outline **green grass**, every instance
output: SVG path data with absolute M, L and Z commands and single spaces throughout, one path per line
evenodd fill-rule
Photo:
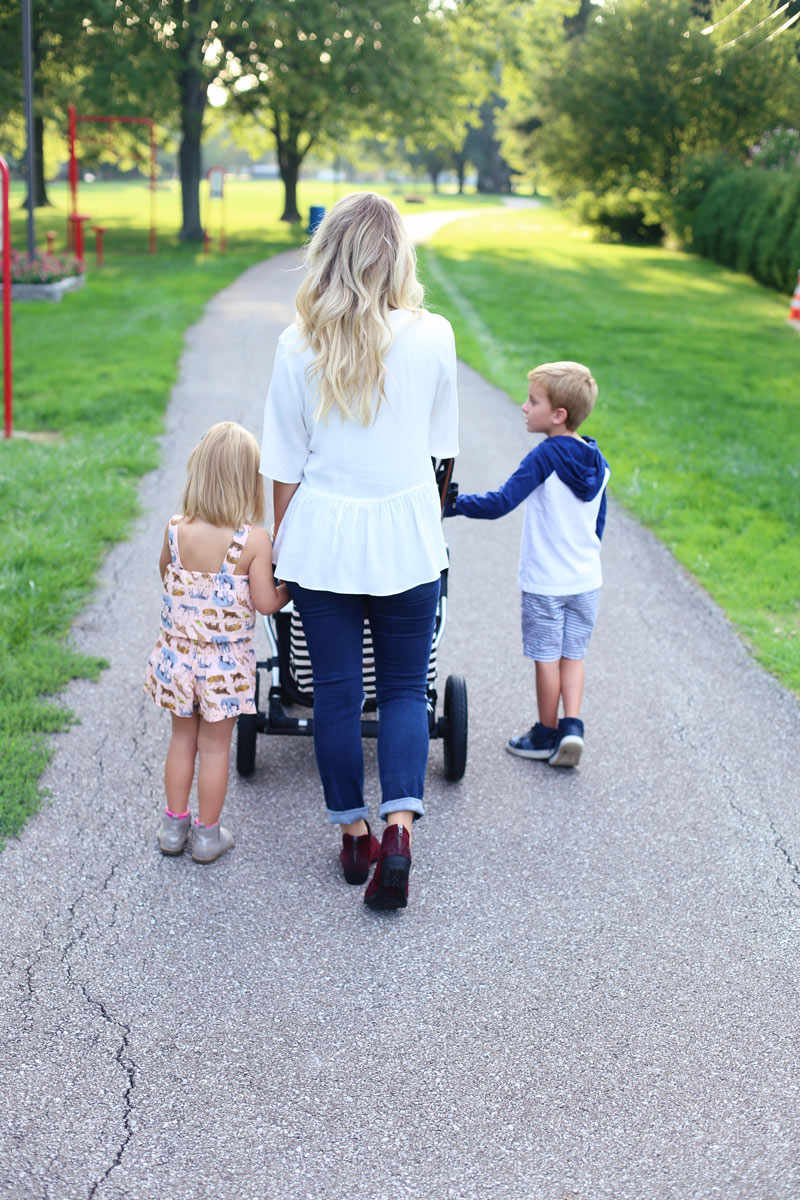
M 798 602 L 798 533 L 800 529 L 800 396 L 797 383 L 800 342 L 786 322 L 789 301 L 745 278 L 684 252 L 597 243 L 560 213 L 534 208 L 470 218 L 445 227 L 419 255 L 434 304 L 454 322 L 460 355 L 521 403 L 526 396 L 528 369 L 542 361 L 573 359 L 589 364 L 600 386 L 598 406 L 583 430 L 596 437 L 612 466 L 612 492 L 664 541 L 730 616 L 763 665 L 800 694 L 800 606 Z
M 106 227 L 105 248 L 107 260 L 121 254 L 148 253 L 150 197 L 147 181 L 134 183 L 80 182 L 78 196 L 79 211 L 92 217 L 85 227 L 88 265 L 93 263 L 95 239 L 91 225 Z M 399 188 L 395 185 L 301 181 L 298 187 L 298 206 L 305 222 L 312 204 L 330 208 L 336 200 L 353 191 L 373 190 L 390 197 L 402 213 L 498 204 L 497 198 L 473 193 L 460 196 L 449 190 L 434 195 L 429 184 Z M 252 247 L 253 241 L 278 227 L 284 192 L 280 182 L 227 180 L 225 186 L 225 210 L 229 252 Z M 181 193 L 177 181 L 159 182 L 155 195 L 155 218 L 160 249 L 174 248 L 181 221 Z M 36 244 L 44 249 L 48 229 L 56 233 L 56 249 L 65 248 L 68 204 L 67 185 L 62 182 L 47 185 L 50 206 L 36 209 Z M 11 184 L 12 241 L 20 250 L 26 247 L 26 217 L 21 207 L 25 193 L 22 183 Z M 208 224 L 214 251 L 217 247 L 221 210 L 220 201 L 207 202 L 206 184 L 201 185 L 201 219 Z M 424 203 L 408 202 L 406 197 L 421 197 Z
M 278 183 L 227 183 L 228 254 L 204 256 L 197 246 L 180 246 L 175 236 L 180 217 L 178 186 L 168 183 L 158 190 L 159 253 L 148 255 L 148 194 L 146 184 L 82 184 L 79 207 L 107 229 L 105 267 L 95 271 L 93 250 L 87 254 L 88 282 L 83 291 L 67 295 L 60 304 L 16 303 L 13 309 L 14 429 L 35 437 L 0 440 L 0 603 L 4 617 L 0 630 L 0 839 L 16 834 L 41 801 L 38 778 L 51 756 L 49 733 L 67 726 L 73 718 L 57 697 L 72 677 L 96 677 L 103 662 L 75 652 L 69 642 L 69 626 L 87 599 L 98 566 L 110 545 L 126 536 L 138 507 L 136 485 L 142 474 L 157 465 L 157 440 L 182 348 L 184 330 L 198 319 L 207 300 L 253 263 L 303 241 L 304 231 L 279 222 L 282 194 Z M 51 207 L 36 212 L 37 245 L 44 247 L 46 230 L 53 229 L 63 247 L 67 198 L 65 185 L 50 185 Z M 331 204 L 347 186 L 301 184 L 299 199 L 304 212 L 311 203 Z M 12 245 L 24 250 L 26 238 L 21 186 L 12 188 Z M 432 207 L 454 207 L 453 196 L 429 199 Z M 218 206 L 214 206 L 211 231 L 217 232 Z M 463 197 L 459 208 L 477 200 Z M 404 205 L 417 212 L 427 205 Z

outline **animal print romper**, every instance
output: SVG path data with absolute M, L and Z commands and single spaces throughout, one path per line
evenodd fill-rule
M 171 559 L 165 571 L 160 635 L 148 663 L 144 688 L 157 704 L 184 718 L 197 713 L 210 723 L 242 713 L 254 713 L 255 663 L 254 643 L 255 612 L 250 593 L 249 576 L 233 574 L 252 526 L 245 525 L 238 529 L 217 574 L 185 570 L 180 561 L 177 528 L 184 517 L 172 516 L 167 530 Z

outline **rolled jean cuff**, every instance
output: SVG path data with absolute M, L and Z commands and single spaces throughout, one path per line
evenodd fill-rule
M 350 824 L 362 819 L 367 820 L 369 816 L 369 809 L 365 804 L 360 807 L 344 811 L 328 809 L 328 822 L 333 825 L 338 824 Z
M 402 797 L 395 799 L 382 802 L 379 809 L 379 816 L 384 819 L 388 814 L 403 811 L 409 811 L 413 813 L 415 820 L 425 815 L 423 800 L 412 797 Z

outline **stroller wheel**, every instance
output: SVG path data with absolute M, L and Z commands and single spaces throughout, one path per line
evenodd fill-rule
M 245 777 L 252 775 L 255 769 L 256 743 L 258 720 L 257 714 L 241 714 L 238 718 L 236 728 L 236 766 L 238 774 Z
M 468 716 L 466 681 L 459 675 L 450 675 L 446 680 L 443 709 L 445 728 L 443 734 L 444 762 L 444 775 L 449 780 L 455 782 L 462 778 L 466 770 L 467 748 Z

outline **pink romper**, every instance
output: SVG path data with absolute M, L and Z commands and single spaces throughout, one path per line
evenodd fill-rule
M 173 515 L 167 529 L 171 559 L 165 571 L 160 635 L 148 662 L 144 690 L 157 704 L 184 718 L 197 713 L 210 723 L 244 713 L 255 713 L 255 653 L 254 648 L 255 612 L 250 593 L 249 576 L 233 574 L 252 526 L 246 524 L 237 530 L 218 573 L 185 570 L 180 561 L 177 528 L 184 518 Z

